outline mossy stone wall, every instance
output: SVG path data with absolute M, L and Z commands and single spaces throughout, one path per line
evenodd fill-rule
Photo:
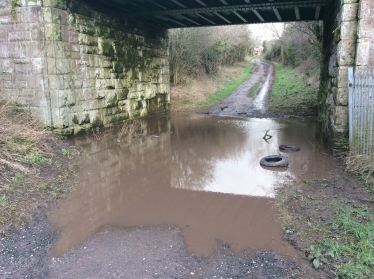
M 170 101 L 169 68 L 167 41 L 167 34 L 165 30 L 149 26 L 145 23 L 131 22 L 124 18 L 99 12 L 100 7 L 88 6 L 79 1 L 53 0 L 19 0 L 15 7 L 10 0 L 0 0 L 0 23 L 6 18 L 9 23 L 6 30 L 0 25 L 2 31 L 7 31 L 7 37 L 0 35 L 0 40 L 9 41 L 10 31 L 14 30 L 19 33 L 13 35 L 18 41 L 9 45 L 6 51 L 0 50 L 0 62 L 6 61 L 9 66 L 8 85 L 7 92 L 1 89 L 0 94 L 6 98 L 10 96 L 17 96 L 20 104 L 28 107 L 37 117 L 60 133 L 69 135 L 101 125 L 109 126 L 132 118 L 168 110 Z M 12 49 L 25 44 L 25 37 L 32 36 L 31 47 L 25 46 L 27 52 L 18 56 Z M 16 67 L 24 72 L 24 77 L 15 72 Z M 36 33 L 27 26 L 32 21 Z M 25 94 L 19 92 L 25 86 Z M 24 96 L 31 90 L 28 99 Z M 37 74 L 32 70 L 37 67 Z M 16 11 L 12 18 L 12 10 Z M 18 61 L 24 57 L 26 61 Z M 38 83 L 39 87 L 30 82 Z M 0 75 L 0 80 L 6 79 Z M 18 82 L 25 82 L 23 86 Z
M 335 0 L 331 9 L 324 22 L 324 41 L 322 57 L 321 77 L 321 81 L 319 93 L 319 116 L 330 144 L 331 148 L 335 151 L 339 152 L 348 149 L 348 68 L 353 67 L 357 70 L 370 70 L 374 69 L 374 1 L 370 0 Z
M 324 39 L 321 69 L 321 79 L 319 94 L 318 98 L 319 102 L 319 117 L 322 123 L 323 128 L 332 149 L 338 151 L 347 148 L 348 122 L 348 83 L 347 79 L 348 67 L 355 66 L 358 19 L 357 17 L 359 5 L 357 0 L 335 0 L 324 23 Z

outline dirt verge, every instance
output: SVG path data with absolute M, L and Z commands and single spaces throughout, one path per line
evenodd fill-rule
M 360 260 L 360 253 L 353 252 L 360 247 L 360 240 L 354 238 L 355 231 L 350 232 L 349 225 L 362 226 L 361 231 L 370 230 L 370 224 L 373 220 L 374 215 L 372 214 L 374 207 L 372 191 L 362 187 L 362 181 L 345 172 L 345 164 L 336 158 L 336 165 L 333 171 L 326 177 L 306 177 L 301 184 L 281 185 L 276 192 L 277 208 L 280 214 L 284 236 L 291 244 L 304 253 L 306 258 L 310 259 L 310 264 L 319 270 L 324 278 L 367 278 L 373 278 L 367 275 L 373 271 L 368 263 Z M 373 250 L 369 247 L 365 251 L 366 257 L 373 257 Z M 341 217 L 341 212 L 346 210 L 347 214 Z

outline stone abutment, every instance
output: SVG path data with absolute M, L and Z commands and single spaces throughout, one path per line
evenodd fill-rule
M 322 57 L 321 74 L 321 80 L 319 96 L 319 117 L 324 127 L 324 131 L 328 138 L 332 149 L 339 150 L 347 148 L 348 126 L 348 67 L 355 67 L 356 70 L 364 70 L 373 69 L 374 65 L 374 1 L 370 0 L 336 0 L 330 9 L 330 13 L 325 20 L 324 25 L 324 41 Z
M 140 116 L 159 113 L 168 110 L 170 101 L 169 69 L 167 39 L 167 31 L 153 27 L 141 22 L 132 22 L 108 13 L 101 12 L 78 1 L 52 0 L 0 0 L 0 97 L 17 103 L 25 107 L 46 125 L 65 135 L 69 135 L 98 126 L 107 126 Z

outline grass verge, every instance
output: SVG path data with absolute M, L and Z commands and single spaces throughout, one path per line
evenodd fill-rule
M 243 69 L 240 75 L 237 77 L 229 81 L 224 83 L 221 89 L 208 96 L 205 102 L 202 106 L 201 109 L 205 109 L 218 102 L 222 100 L 226 97 L 242 83 L 249 77 L 254 66 L 253 62 L 249 62 Z
M 250 74 L 254 65 L 250 62 L 251 58 L 247 58 L 246 61 L 238 63 L 236 65 L 228 67 L 221 67 L 219 74 L 215 76 L 202 75 L 192 80 L 186 84 L 174 86 L 171 89 L 171 111 L 176 112 L 186 112 L 188 113 L 202 111 L 216 100 L 226 97 L 236 86 L 227 86 L 235 80 L 240 78 L 240 80 L 233 83 L 241 84 Z M 226 91 L 226 94 L 221 92 Z
M 263 78 L 264 77 L 260 77 L 257 83 L 252 86 L 248 91 L 248 92 L 247 96 L 249 97 L 253 97 L 259 88 L 262 82 Z
M 274 113 L 281 114 L 316 115 L 318 84 L 308 84 L 303 78 L 298 75 L 298 70 L 294 68 L 285 67 L 278 63 L 274 63 L 275 71 L 275 78 L 270 98 L 269 110 Z
M 61 139 L 41 127 L 38 122 L 32 120 L 28 114 L 19 107 L 4 102 L 0 102 L 0 233 L 5 234 L 12 226 L 16 226 L 30 218 L 30 209 L 32 205 L 36 205 L 49 198 L 56 199 L 63 197 L 69 188 L 67 182 L 68 178 L 73 174 L 73 166 L 70 159 L 76 152 L 67 148 L 66 144 Z

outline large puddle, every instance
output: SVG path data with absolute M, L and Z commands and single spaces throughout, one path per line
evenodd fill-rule
M 174 225 L 180 228 L 188 252 L 199 256 L 212 254 L 219 241 L 228 243 L 233 251 L 239 252 L 244 249 L 274 249 L 284 255 L 296 257 L 296 252 L 290 245 L 281 239 L 281 230 L 273 209 L 273 189 L 276 184 L 290 180 L 299 181 L 306 178 L 326 176 L 331 166 L 331 160 L 321 141 L 317 123 L 311 120 L 289 119 L 285 120 L 257 119 L 239 119 L 200 115 L 173 117 L 164 117 L 142 121 L 136 136 L 129 136 L 118 142 L 116 132 L 107 132 L 101 140 L 95 140 L 92 136 L 75 138 L 72 143 L 85 149 L 85 154 L 79 163 L 78 173 L 83 185 L 72 192 L 49 216 L 53 228 L 62 230 L 54 247 L 54 256 L 59 256 L 85 240 L 106 226 L 113 226 L 123 228 L 142 226 Z M 259 164 L 261 158 L 268 155 L 277 154 L 279 144 L 297 145 L 302 151 L 287 154 L 290 164 L 288 168 L 277 171 L 262 168 Z M 266 141 L 262 139 L 267 129 L 272 139 Z

